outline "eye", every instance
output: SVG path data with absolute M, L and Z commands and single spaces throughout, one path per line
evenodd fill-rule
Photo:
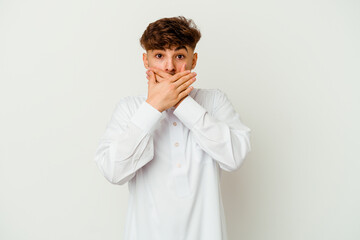
M 177 58 L 180 59 L 184 59 L 185 57 L 186 56 L 179 54 L 181 55 L 177 55 Z
M 162 54 L 156 54 L 155 57 L 157 58 L 161 58 L 162 56 Z

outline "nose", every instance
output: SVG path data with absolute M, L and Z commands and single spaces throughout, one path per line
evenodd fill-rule
M 175 66 L 172 58 L 170 58 L 166 60 L 165 67 L 165 71 L 172 74 L 173 73 L 175 73 Z

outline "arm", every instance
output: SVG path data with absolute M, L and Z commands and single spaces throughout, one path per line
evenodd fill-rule
M 217 89 L 214 93 L 214 110 L 213 115 L 210 115 L 205 108 L 200 105 L 190 96 L 186 97 L 180 105 L 175 109 L 174 113 L 190 130 L 193 133 L 195 140 L 204 151 L 217 161 L 220 167 L 224 170 L 229 171 L 233 171 L 239 168 L 245 157 L 251 149 L 250 141 L 249 139 L 251 130 L 240 121 L 238 113 L 234 109 L 232 105 L 224 93 Z
M 174 105 L 190 93 L 193 88 L 186 88 L 195 81 L 194 76 L 190 71 L 183 71 L 178 73 L 173 76 L 161 71 L 162 76 L 167 78 L 160 82 L 156 82 L 155 73 L 149 70 L 148 73 L 148 96 L 146 100 L 135 113 L 132 117 L 125 98 L 120 102 L 113 115 L 101 140 L 95 155 L 95 160 L 102 173 L 109 182 L 116 184 L 124 184 L 136 175 L 136 171 L 153 159 L 154 155 L 154 146 L 151 131 L 162 115 L 161 112 Z M 161 70 L 153 70 L 158 72 Z
M 136 175 L 136 171 L 153 159 L 154 153 L 153 136 L 152 138 L 151 131 L 152 127 L 157 123 L 161 116 L 161 113 L 145 102 L 137 109 L 132 117 L 128 106 L 124 98 L 117 106 L 107 127 L 95 154 L 95 160 L 101 172 L 108 181 L 114 184 L 124 184 Z

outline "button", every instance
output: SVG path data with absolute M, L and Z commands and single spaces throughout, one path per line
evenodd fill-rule
M 175 122 L 173 122 L 173 126 L 177 126 L 177 123 Z
M 178 168 L 181 168 L 181 164 L 179 162 L 177 165 Z
M 179 145 L 179 143 L 177 142 L 173 145 L 176 147 L 180 146 Z

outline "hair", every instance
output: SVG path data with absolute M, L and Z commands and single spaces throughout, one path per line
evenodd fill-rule
M 140 43 L 142 47 L 146 50 L 163 49 L 181 46 L 188 46 L 194 49 L 201 37 L 201 34 L 198 28 L 192 19 L 187 19 L 181 15 L 177 17 L 167 18 L 163 18 L 149 24 L 140 39 Z

